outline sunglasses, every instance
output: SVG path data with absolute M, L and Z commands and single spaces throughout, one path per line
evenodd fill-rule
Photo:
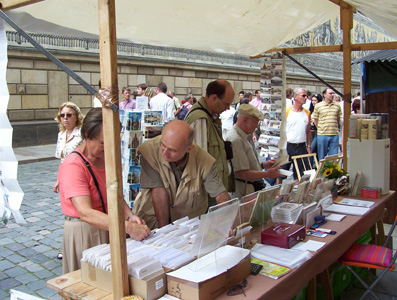
M 231 288 L 227 293 L 228 296 L 233 296 L 241 294 L 244 294 L 245 298 L 246 296 L 246 295 L 243 289 L 247 287 L 247 279 L 245 278 L 241 283 Z
M 71 118 L 74 114 L 71 113 L 63 114 L 64 113 L 60 114 L 61 119 L 62 118 L 65 118 L 65 116 L 69 118 Z

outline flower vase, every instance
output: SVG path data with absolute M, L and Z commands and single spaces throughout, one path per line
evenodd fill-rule
M 331 190 L 331 194 L 333 198 L 339 197 L 338 196 L 338 187 L 336 183 L 337 182 L 334 182 L 332 187 Z

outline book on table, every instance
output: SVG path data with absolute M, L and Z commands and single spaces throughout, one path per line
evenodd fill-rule
M 255 258 L 251 257 L 251 263 L 253 263 L 258 264 L 263 266 L 259 274 L 275 279 L 277 279 L 289 273 L 291 270 L 290 268 L 279 265 L 274 263 L 268 262 Z

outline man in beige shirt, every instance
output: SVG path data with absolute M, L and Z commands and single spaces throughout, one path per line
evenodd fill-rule
M 263 180 L 263 178 L 275 178 L 283 175 L 278 172 L 279 167 L 271 168 L 275 162 L 274 160 L 260 163 L 252 139 L 252 134 L 257 127 L 260 120 L 264 119 L 263 114 L 255 107 L 249 104 L 243 104 L 239 106 L 237 122 L 227 135 L 226 140 L 232 142 L 233 153 L 233 157 L 232 161 L 235 174 L 236 197 L 240 198 L 255 191 L 259 190 L 265 187 Z M 269 169 L 266 171 L 262 170 L 264 169 Z
M 133 213 L 143 218 L 150 229 L 164 226 L 180 218 L 187 216 L 191 218 L 205 213 L 208 207 L 207 193 L 219 203 L 230 200 L 230 197 L 222 183 L 215 164 L 215 159 L 204 150 L 193 143 L 194 130 L 186 122 L 175 120 L 167 124 L 164 128 L 162 135 L 147 141 L 137 148 L 141 155 L 141 191 L 134 203 Z

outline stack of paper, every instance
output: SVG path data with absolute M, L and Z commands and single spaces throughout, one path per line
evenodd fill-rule
M 299 216 L 303 208 L 303 205 L 294 203 L 283 202 L 273 207 L 271 214 L 272 221 L 275 223 L 283 223 L 294 224 Z

